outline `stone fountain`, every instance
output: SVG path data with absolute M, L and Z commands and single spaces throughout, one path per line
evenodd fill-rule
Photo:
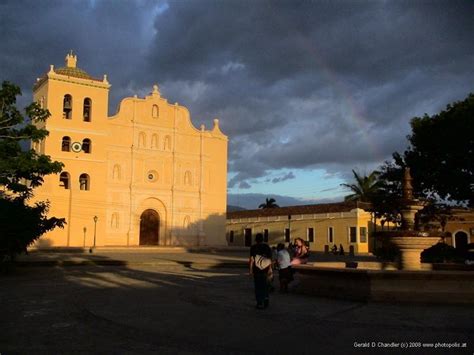
M 415 231 L 415 216 L 417 212 L 423 208 L 423 202 L 413 198 L 413 194 L 412 179 L 409 168 L 405 168 L 403 182 L 403 194 L 402 203 L 404 207 L 401 211 L 402 217 L 402 223 L 401 230 L 391 232 L 390 241 L 400 249 L 400 269 L 405 270 L 421 270 L 421 252 L 426 249 L 439 242 L 440 238 L 435 236 L 431 236 L 429 232 L 421 232 Z
M 294 266 L 300 281 L 297 292 L 312 295 L 334 298 L 361 301 L 425 303 L 474 305 L 474 271 L 466 270 L 463 265 L 458 269 L 443 269 L 434 264 L 421 268 L 421 252 L 438 242 L 445 234 L 420 232 L 415 230 L 415 215 L 423 206 L 423 202 L 413 198 L 410 172 L 407 168 L 404 173 L 402 202 L 404 207 L 402 211 L 402 229 L 395 231 L 381 231 L 379 235 L 384 241 L 397 247 L 401 255 L 398 271 L 393 267 L 392 263 L 380 262 L 359 262 L 357 268 L 338 265 L 335 263 L 317 262 Z

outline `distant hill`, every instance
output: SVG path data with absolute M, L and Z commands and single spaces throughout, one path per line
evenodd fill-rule
M 246 210 L 247 209 L 239 206 L 229 205 L 227 205 L 227 212 L 231 212 L 240 211 Z
M 266 198 L 274 198 L 280 207 L 316 204 L 343 202 L 343 197 L 340 196 L 332 198 L 310 199 L 305 199 L 282 195 L 272 194 L 250 193 L 235 194 L 229 193 L 227 195 L 227 211 L 230 212 L 245 210 L 257 210 L 259 205 L 265 202 Z
M 228 193 L 228 204 L 234 206 L 240 206 L 245 209 L 249 210 L 257 209 L 260 204 L 264 203 L 266 198 L 274 198 L 279 206 L 286 206 L 299 205 L 311 203 L 310 201 L 303 201 L 299 199 L 287 196 L 277 195 L 273 194 L 249 193 L 234 194 Z

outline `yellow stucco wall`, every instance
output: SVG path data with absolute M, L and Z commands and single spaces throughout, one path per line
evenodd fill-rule
M 214 126 L 211 130 L 197 129 L 192 124 L 188 110 L 177 104 L 170 104 L 161 95 L 156 85 L 146 98 L 130 97 L 122 100 L 117 113 L 111 117 L 107 115 L 109 86 L 106 76 L 101 80 L 82 75 L 76 66 L 78 57 L 68 54 L 65 68 L 71 72 L 52 67 L 46 76 L 38 80 L 34 87 L 34 100 L 42 103 L 52 113 L 45 126 L 51 134 L 40 144 L 33 147 L 39 151 L 65 164 L 63 171 L 70 173 L 70 189 L 60 186 L 59 175 L 46 176 L 44 185 L 35 191 L 35 199 L 40 200 L 49 200 L 51 204 L 50 215 L 66 218 L 67 224 L 64 229 L 57 229 L 45 235 L 39 242 L 39 246 L 91 246 L 95 233 L 97 246 L 134 246 L 140 244 L 140 220 L 143 212 L 150 208 L 159 214 L 159 245 L 225 245 L 225 222 L 227 167 L 227 137 L 220 131 L 218 119 L 214 120 Z M 81 142 L 87 138 L 91 140 L 91 153 L 62 151 L 62 139 L 66 136 L 70 137 L 72 142 Z M 72 119 L 63 118 L 63 99 L 67 94 L 72 96 Z M 84 98 L 89 98 L 92 103 L 90 123 L 83 120 Z M 90 188 L 87 192 L 80 189 L 79 176 L 84 173 L 90 176 Z M 94 215 L 98 217 L 96 226 L 93 220 Z
M 349 252 L 350 246 L 354 246 L 354 252 L 359 253 L 365 253 L 369 252 L 369 237 L 368 235 L 371 230 L 371 219 L 370 214 L 361 209 L 355 209 L 349 212 L 326 213 L 322 214 L 292 215 L 289 222 L 287 215 L 262 217 L 227 219 L 227 224 L 226 228 L 228 245 L 239 246 L 245 246 L 245 228 L 251 229 L 252 237 L 251 242 L 253 245 L 256 233 L 263 233 L 266 228 L 268 231 L 268 242 L 271 246 L 280 243 L 285 243 L 285 229 L 289 227 L 290 233 L 291 241 L 298 237 L 309 242 L 308 233 L 308 229 L 313 227 L 314 237 L 313 242 L 310 242 L 310 250 L 317 251 L 324 251 L 326 244 L 330 249 L 335 244 L 338 248 L 341 244 L 347 253 Z M 356 227 L 356 238 L 355 242 L 350 242 L 350 227 Z M 367 234 L 365 241 L 361 237 L 361 227 L 364 228 Z M 329 229 L 331 226 L 333 230 L 333 239 L 330 243 L 329 234 Z M 231 239 L 231 231 L 233 235 L 233 242 Z
M 474 243 L 474 210 L 468 210 L 454 209 L 452 213 L 451 219 L 448 220 L 445 227 L 445 231 L 450 233 L 450 237 L 446 238 L 445 242 L 450 245 L 454 247 L 463 247 L 467 243 Z M 457 239 L 461 237 L 461 240 Z

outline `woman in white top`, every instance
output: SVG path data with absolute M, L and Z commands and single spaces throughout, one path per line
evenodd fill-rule
M 279 269 L 280 292 L 284 293 L 288 291 L 288 285 L 293 279 L 291 264 L 290 255 L 288 251 L 285 248 L 284 244 L 281 243 L 277 245 L 277 261 Z

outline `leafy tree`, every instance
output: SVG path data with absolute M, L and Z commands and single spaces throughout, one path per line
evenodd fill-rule
M 425 207 L 417 215 L 416 225 L 419 221 L 425 226 L 430 227 L 433 222 L 437 221 L 443 230 L 448 220 L 453 219 L 450 206 L 441 200 L 447 200 L 453 203 L 467 203 L 470 207 L 474 207 L 474 175 L 473 171 L 474 157 L 474 95 L 470 94 L 465 100 L 448 105 L 446 109 L 438 114 L 431 116 L 416 117 L 411 120 L 412 133 L 408 136 L 409 146 L 403 154 L 396 152 L 392 154 L 393 160 L 385 163 L 381 166 L 379 172 L 380 189 L 371 202 L 378 218 L 382 218 L 396 223 L 400 221 L 400 211 L 403 207 L 401 199 L 402 191 L 403 169 L 409 166 L 413 179 L 413 193 L 415 198 L 423 200 Z
M 260 209 L 277 208 L 280 206 L 277 203 L 276 205 L 276 200 L 273 198 L 266 198 L 266 199 L 265 203 L 260 204 L 259 207 Z
M 390 222 L 396 225 L 401 224 L 401 210 L 403 207 L 401 202 L 402 196 L 403 167 L 402 169 L 396 164 L 392 162 L 385 162 L 378 171 L 379 183 L 380 183 L 378 191 L 373 197 L 371 201 L 376 218 L 379 218 L 384 221 Z M 394 153 L 394 160 L 398 156 Z
M 419 221 L 428 229 L 433 229 L 438 227 L 438 224 L 441 228 L 441 231 L 444 232 L 446 225 L 449 220 L 456 220 L 457 218 L 453 216 L 451 207 L 447 204 L 442 203 L 438 203 L 435 201 L 430 201 L 423 209 L 419 214 Z
M 474 207 L 474 94 L 470 93 L 465 100 L 448 105 L 445 110 L 432 116 L 415 117 L 411 121 L 412 134 L 408 138 L 410 145 L 403 155 L 399 155 L 395 162 L 400 167 L 404 164 L 410 167 L 414 182 L 414 191 L 426 198 L 439 198 L 459 203 L 467 203 L 470 207 Z
M 28 140 L 35 142 L 39 142 L 47 136 L 48 132 L 44 129 L 36 127 L 49 117 L 49 112 L 41 108 L 37 103 L 33 103 L 25 108 L 26 119 L 16 107 L 16 97 L 21 94 L 19 87 L 9 82 L 3 82 L 0 91 L 0 187 L 4 190 L 0 192 L 0 255 L 8 255 L 13 256 L 26 250 L 28 246 L 46 232 L 54 228 L 63 226 L 65 220 L 53 217 L 47 218 L 49 202 L 36 202 L 29 205 L 28 201 L 33 195 L 33 190 L 42 184 L 44 176 L 53 173 L 60 173 L 63 163 L 51 161 L 50 156 L 38 155 L 33 149 L 25 150 L 21 148 L 21 141 Z

